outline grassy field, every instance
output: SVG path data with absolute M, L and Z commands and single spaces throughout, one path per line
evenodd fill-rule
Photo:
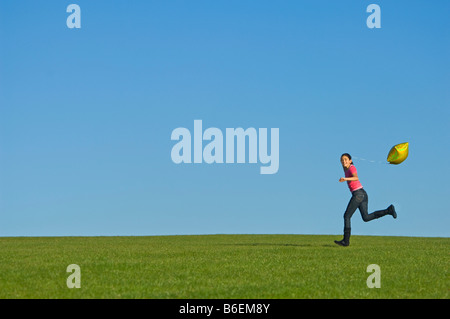
M 194 236 L 106 237 L 36 237 L 0 238 L 0 298 L 222 298 L 439 298 L 448 298 L 450 286 L 448 271 L 450 238 L 352 236 L 350 247 L 339 247 L 332 242 L 341 236 L 307 235 L 199 235 Z M 81 288 L 68 289 L 66 282 L 70 274 L 65 270 L 69 264 L 78 264 L 81 270 Z M 368 289 L 366 282 L 370 273 L 365 271 L 370 263 L 379 265 L 381 272 L 381 288 Z

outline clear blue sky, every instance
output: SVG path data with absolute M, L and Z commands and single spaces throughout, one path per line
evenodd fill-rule
M 449 236 L 450 154 L 450 1 L 434 1 L 228 1 L 31 1 L 0 1 L 0 236 L 153 235 L 239 233 L 322 234 L 342 234 L 343 214 L 351 195 L 347 186 L 337 181 L 344 174 L 338 157 L 344 152 L 376 162 L 354 159 L 360 179 L 369 195 L 369 211 L 385 208 L 392 203 L 397 206 L 398 220 L 388 217 L 365 224 L 357 211 L 352 220 L 353 233 L 362 235 Z M 174 164 L 171 159 L 171 131 L 178 127 L 193 129 L 194 119 L 202 119 L 204 128 L 280 128 L 280 164 L 278 174 L 259 175 L 260 164 Z M 384 164 L 389 149 L 396 143 L 410 142 L 410 158 L 398 166 Z M 81 30 L 66 27 L 67 7 L 71 2 L 81 6 Z M 366 8 L 371 2 L 381 6 L 381 29 L 368 29 Z

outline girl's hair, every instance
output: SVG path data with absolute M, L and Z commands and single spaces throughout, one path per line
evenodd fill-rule
M 345 153 L 341 155 L 341 159 L 344 155 L 345 156 L 349 158 L 349 160 L 352 160 L 352 158 L 350 154 L 346 153 Z M 352 162 L 353 164 L 353 161 Z

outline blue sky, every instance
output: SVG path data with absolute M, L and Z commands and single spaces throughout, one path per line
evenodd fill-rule
M 369 211 L 381 209 L 392 203 L 397 206 L 398 220 L 387 217 L 368 223 L 363 222 L 357 211 L 352 219 L 352 233 L 363 235 L 422 236 L 449 236 L 449 181 L 450 135 L 448 127 L 450 116 L 450 26 L 448 1 L 244 1 L 18 1 L 0 2 L 0 236 L 81 236 L 261 233 L 274 234 L 342 234 L 343 214 L 351 195 L 347 186 L 337 181 L 344 174 L 338 158 L 345 152 L 352 154 L 362 183 L 369 195 Z M 204 128 L 280 128 L 279 172 L 273 175 L 259 175 L 260 164 L 174 164 L 171 159 L 171 132 L 178 127 L 193 129 L 195 119 L 201 119 Z M 410 142 L 410 157 L 400 165 L 384 165 L 389 150 L 394 144 Z M 381 7 L 381 29 L 368 29 L 366 7 L 373 2 Z M 77 3 L 81 9 L 81 29 L 67 29 L 67 5 Z

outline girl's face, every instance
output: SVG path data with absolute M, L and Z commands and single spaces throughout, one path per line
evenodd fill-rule
M 341 163 L 344 169 L 348 169 L 352 163 L 352 159 L 351 161 L 347 156 L 342 156 L 341 159 Z

